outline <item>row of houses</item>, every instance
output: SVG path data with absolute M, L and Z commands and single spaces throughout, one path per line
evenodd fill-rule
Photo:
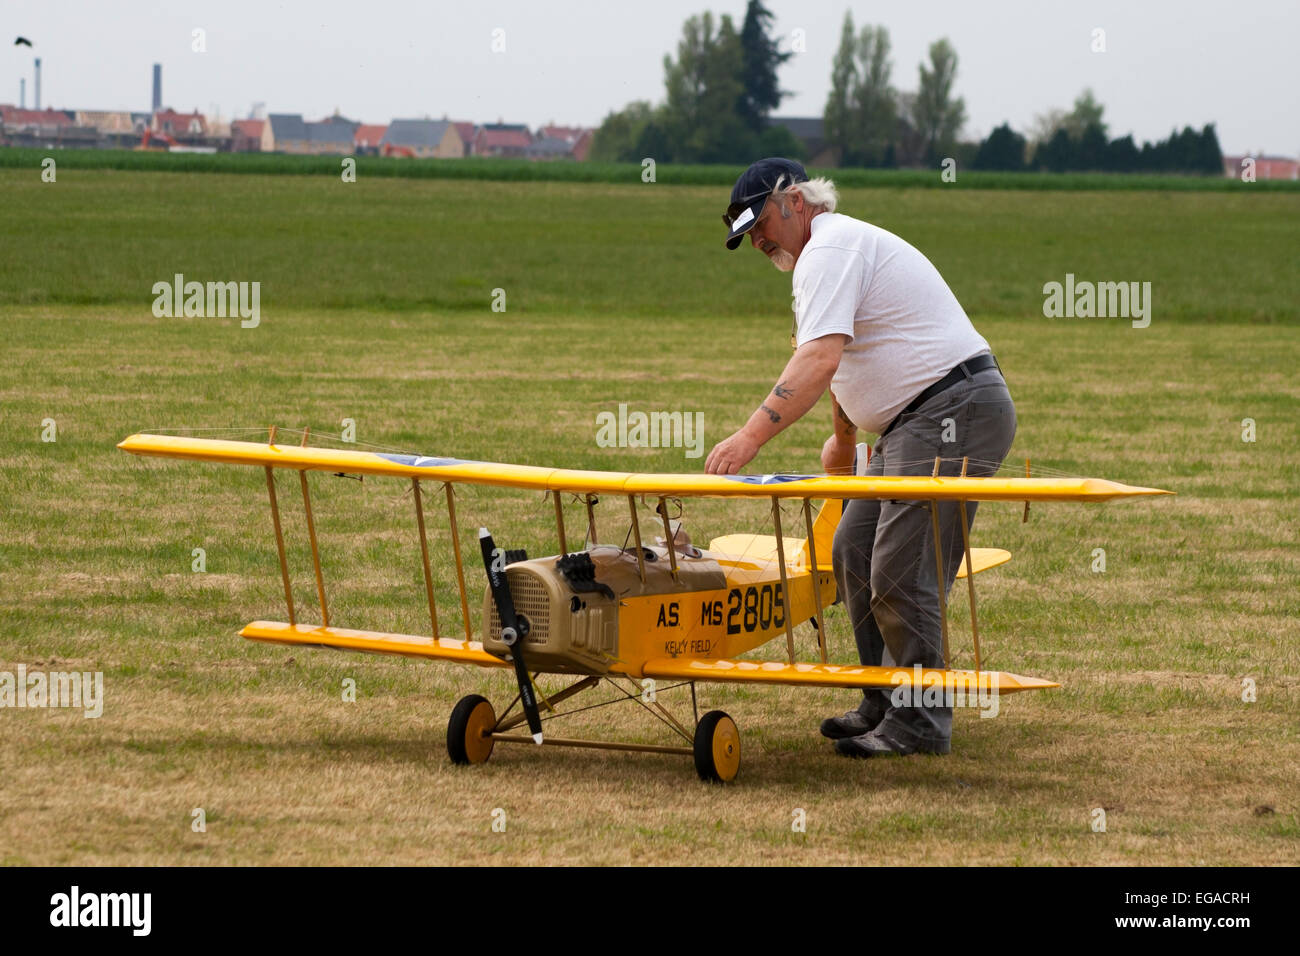
M 241 141 L 256 150 L 304 154 L 371 154 L 408 156 L 422 158 L 456 158 L 472 156 L 586 160 L 594 130 L 580 127 L 543 126 L 535 133 L 523 124 L 494 123 L 482 124 L 444 119 L 396 119 L 385 125 L 366 124 L 337 115 L 318 122 L 306 122 L 300 114 L 270 114 L 266 120 L 238 120 L 231 124 Z
M 300 114 L 271 114 L 263 119 L 213 121 L 197 111 L 182 113 L 169 109 L 147 112 L 84 110 L 31 110 L 0 104 L 0 144 L 51 147 L 129 148 L 138 146 L 209 151 L 266 152 L 313 155 L 383 155 L 428 158 L 454 158 L 472 156 L 586 160 L 594 131 L 589 128 L 546 125 L 534 132 L 524 124 L 492 123 L 482 124 L 444 119 L 395 119 L 387 124 L 367 124 L 335 114 L 320 121 L 308 121 Z

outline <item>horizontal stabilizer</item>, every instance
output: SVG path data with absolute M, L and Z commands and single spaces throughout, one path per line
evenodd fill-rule
M 712 539 L 707 549 L 710 555 L 726 565 L 748 567 L 756 570 L 768 565 L 774 565 L 778 558 L 777 540 L 775 536 L 738 533 Z M 801 557 L 806 539 L 785 537 L 783 543 L 787 560 L 792 562 Z M 828 554 L 822 563 L 829 559 Z
M 660 658 L 645 662 L 643 676 L 700 681 L 878 689 L 889 690 L 898 686 L 940 687 L 958 694 L 1004 693 L 1060 687 L 1058 683 L 1042 679 L 995 671 L 952 670 L 932 668 L 891 667 L 735 660 L 711 660 Z
M 1003 549 L 989 548 L 971 548 L 971 557 L 975 574 L 1006 563 L 1011 559 L 1011 553 Z M 958 568 L 956 578 L 966 578 L 966 564 L 964 556 Z
M 709 543 L 708 552 L 723 565 L 746 567 L 756 570 L 775 563 L 778 557 L 775 537 L 770 535 L 734 534 L 715 538 Z M 988 548 L 971 548 L 971 555 L 976 573 L 1007 563 L 1012 554 L 1004 549 Z M 804 539 L 785 538 L 784 545 L 786 557 L 797 566 L 806 566 L 807 558 Z M 830 549 L 818 547 L 818 567 L 824 571 L 832 571 Z M 966 577 L 966 566 L 964 556 L 957 572 L 957 579 Z
M 488 667 L 510 667 L 508 663 L 484 651 L 481 642 L 357 630 L 301 624 L 293 625 L 279 622 L 255 621 L 242 628 L 241 636 L 256 641 L 294 645 L 322 646 L 345 650 L 437 659 Z

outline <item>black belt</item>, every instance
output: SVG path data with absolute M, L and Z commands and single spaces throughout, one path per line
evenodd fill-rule
M 897 425 L 902 416 L 914 411 L 929 400 L 959 382 L 989 368 L 1001 368 L 992 354 L 987 353 L 976 356 L 957 365 L 941 379 L 928 387 L 918 395 L 898 414 L 880 434 L 879 438 L 883 438 L 888 433 Z

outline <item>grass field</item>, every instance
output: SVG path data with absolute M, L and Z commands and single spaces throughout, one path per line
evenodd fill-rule
M 701 706 L 725 708 L 740 724 L 745 758 L 735 786 L 703 786 L 686 758 L 500 747 L 486 766 L 458 769 L 444 755 L 445 718 L 462 693 L 510 699 L 510 676 L 403 660 L 250 644 L 235 635 L 246 621 L 284 614 L 263 477 L 254 470 L 135 459 L 112 447 L 126 434 L 151 428 L 309 427 L 323 439 L 354 418 L 358 440 L 418 452 L 576 467 L 694 472 L 681 450 L 597 447 L 595 414 L 615 407 L 702 412 L 706 449 L 745 421 L 788 356 L 789 283 L 750 250 L 727 255 L 719 242 L 725 189 L 688 186 L 329 179 L 62 170 L 57 183 L 1 169 L 0 300 L 5 321 L 0 467 L 0 669 L 103 671 L 105 713 L 0 709 L 0 861 L 8 863 L 778 863 L 1299 863 L 1300 537 L 1293 514 L 1300 471 L 1300 275 L 1294 266 L 1300 197 L 1293 194 L 847 190 L 841 209 L 898 231 L 933 258 L 998 354 L 1016 398 L 1021 426 L 1008 464 L 1172 488 L 1178 498 L 1085 506 L 981 507 L 975 543 L 1013 550 L 1011 564 L 981 576 L 981 635 L 988 666 L 1060 680 L 1062 689 L 1007 698 L 996 720 L 960 710 L 950 757 L 854 762 L 835 757 L 815 726 L 853 703 L 851 692 L 704 687 Z M 318 478 L 312 490 L 335 623 L 418 633 L 427 629 L 411 499 L 402 483 Z M 1152 323 L 1042 317 L 1042 285 L 1069 272 L 1081 278 L 1153 282 Z M 151 286 L 180 272 L 193 279 L 262 281 L 262 321 L 154 318 Z M 489 522 L 499 541 L 550 554 L 551 505 L 536 496 L 467 489 L 459 502 L 462 531 Z M 753 471 L 814 469 L 830 413 L 821 406 L 762 451 Z M 767 527 L 766 509 L 698 501 L 685 514 L 694 539 Z M 315 617 L 310 561 L 296 489 L 280 484 L 301 615 Z M 628 707 L 581 715 L 570 730 L 671 742 Z M 443 628 L 460 626 L 444 524 L 431 517 Z M 853 659 L 848 623 L 838 607 L 829 616 L 833 657 Z M 971 664 L 963 600 L 951 609 L 958 665 Z M 507 312 L 491 312 L 492 289 L 506 289 Z M 207 572 L 190 571 L 196 547 L 206 549 Z M 40 440 L 45 418 L 57 423 L 57 442 Z M 190 829 L 195 807 L 206 812 L 206 833 Z M 344 679 L 356 680 L 356 703 L 341 700 Z M 806 811 L 807 833 L 791 832 L 795 810 Z M 1090 829 L 1096 808 L 1106 810 L 1106 833 Z M 1106 572 L 1093 572 L 1094 548 L 1106 549 Z

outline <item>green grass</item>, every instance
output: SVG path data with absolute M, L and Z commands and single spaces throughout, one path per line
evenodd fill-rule
M 1293 515 L 1300 464 L 1298 278 L 1287 257 L 1300 229 L 1291 195 L 848 191 L 845 208 L 903 232 L 938 263 L 1006 368 L 1021 424 L 1008 468 L 1095 475 L 1176 490 L 1177 498 L 1078 506 L 980 506 L 975 543 L 1011 549 L 1013 562 L 978 578 L 986 666 L 1060 680 L 1061 690 L 1006 698 L 996 720 L 959 712 L 952 756 L 876 763 L 839 760 L 815 731 L 819 719 L 852 703 L 846 691 L 704 687 L 701 706 L 727 709 L 740 724 L 745 758 L 735 787 L 699 786 L 686 758 L 501 747 L 484 767 L 452 768 L 443 753 L 444 720 L 462 693 L 509 700 L 510 676 L 407 660 L 252 644 L 235 636 L 245 622 L 284 614 L 264 481 L 256 470 L 132 458 L 112 446 L 144 428 L 310 427 L 317 441 L 337 441 L 342 418 L 356 419 L 359 440 L 412 451 L 583 468 L 694 471 L 680 450 L 598 448 L 594 416 L 617 405 L 702 412 L 707 448 L 744 422 L 788 357 L 788 282 L 750 250 L 727 255 L 716 240 L 717 190 L 691 187 L 364 181 L 349 186 L 306 178 L 62 171 L 56 185 L 6 170 L 0 289 L 6 322 L 0 412 L 0 668 L 103 670 L 106 708 L 98 721 L 67 712 L 0 710 L 0 859 L 9 863 L 342 863 L 519 862 L 1245 864 L 1300 862 L 1296 799 L 1300 537 Z M 343 627 L 428 631 L 411 497 L 402 482 L 315 477 L 312 492 L 333 619 Z M 1152 325 L 1043 318 L 1040 285 L 1065 273 L 1158 281 Z M 264 281 L 262 326 L 243 330 L 234 319 L 155 319 L 148 288 L 172 274 Z M 465 488 L 458 506 L 467 562 L 477 523 L 534 554 L 553 553 L 551 505 L 534 494 Z M 753 470 L 815 469 L 830 413 L 820 406 L 763 450 Z M 292 481 L 279 486 L 299 613 L 317 619 L 301 503 Z M 686 522 L 696 541 L 770 525 L 762 505 L 688 502 Z M 442 628 L 461 626 L 444 515 L 435 498 L 428 514 Z M 633 710 L 581 714 L 567 732 L 671 742 Z M 963 590 L 951 609 L 956 664 L 971 664 Z M 829 615 L 833 658 L 852 660 L 849 626 L 838 608 Z M 604 503 L 597 519 L 612 539 L 627 529 L 624 510 Z M 507 312 L 489 311 L 493 287 L 509 289 Z M 207 572 L 191 573 L 192 548 L 207 550 Z M 1089 829 L 1095 807 L 1107 808 L 1107 833 Z M 58 442 L 40 441 L 43 418 L 57 421 Z M 207 833 L 190 830 L 192 808 L 206 810 Z M 807 834 L 790 832 L 794 809 L 807 811 Z M 494 808 L 507 811 L 507 833 L 491 832 Z M 343 679 L 357 681 L 357 703 L 341 701 Z M 1089 570 L 1097 547 L 1107 550 L 1106 573 Z M 1256 420 L 1256 442 L 1240 440 L 1245 417 Z M 1243 679 L 1255 681 L 1257 701 L 1242 702 Z
M 1300 192 L 1300 182 L 1268 179 L 1247 184 L 1230 177 L 1173 174 L 1076 172 L 1071 173 L 959 171 L 955 182 L 944 182 L 939 169 L 810 169 L 810 173 L 830 176 L 844 186 L 854 188 L 895 188 L 1003 190 L 1102 190 L 1260 192 Z M 60 169 L 83 169 L 166 172 L 188 172 L 339 177 L 343 157 L 250 153 L 195 154 L 124 150 L 48 150 L 20 147 L 0 149 L 0 168 L 39 169 L 44 158 L 54 156 Z M 553 162 L 473 157 L 452 160 L 355 157 L 357 177 L 471 180 L 518 182 L 566 182 L 636 184 L 643 182 L 644 163 L 584 162 Z M 660 184 L 726 186 L 729 190 L 744 166 L 657 163 L 654 177 Z
M 769 316 L 776 341 L 789 332 L 776 317 L 789 307 L 789 281 L 749 249 L 728 252 L 722 245 L 726 188 L 693 186 L 421 181 L 365 178 L 351 184 L 328 178 L 66 171 L 52 184 L 31 173 L 0 169 L 9 214 L 0 221 L 0 305 L 118 305 L 150 308 L 154 284 L 180 273 L 191 279 L 259 281 L 266 320 L 287 309 L 415 310 L 476 322 L 499 288 L 505 291 L 507 316 L 548 314 L 587 320 L 615 315 L 656 321 L 677 315 L 723 319 Z M 1043 320 L 1044 285 L 1072 273 L 1082 281 L 1151 281 L 1153 324 L 1217 321 L 1300 323 L 1300 272 L 1293 263 L 1300 194 L 962 191 L 906 189 L 845 189 L 840 209 L 897 232 L 930 256 L 971 314 Z M 1061 327 L 1099 320 L 1056 319 Z M 359 348 L 368 332 L 348 333 Z

